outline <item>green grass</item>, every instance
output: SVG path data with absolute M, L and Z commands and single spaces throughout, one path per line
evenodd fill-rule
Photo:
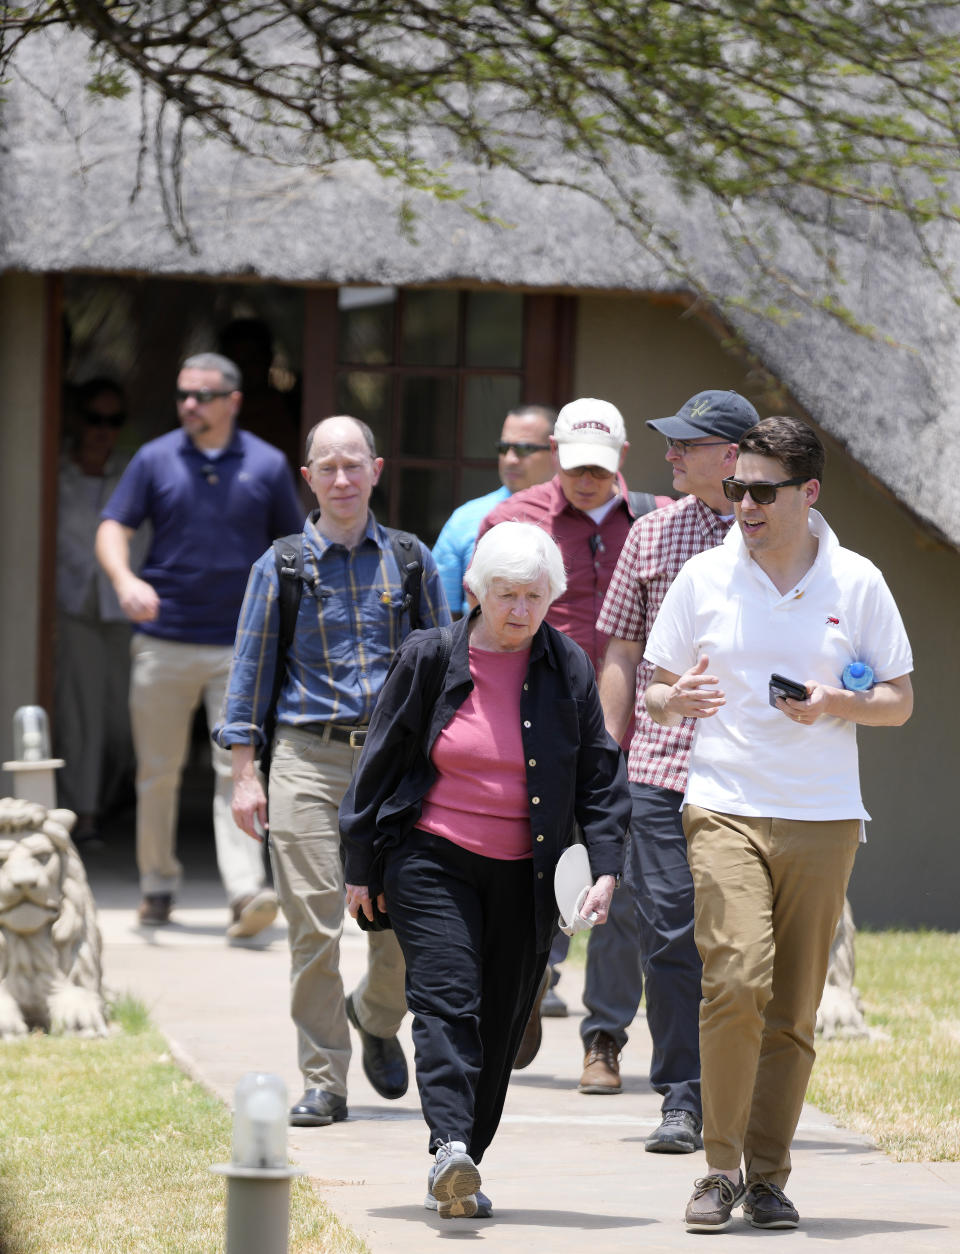
M 225 1227 L 225 1180 L 208 1172 L 211 1164 L 230 1159 L 231 1116 L 223 1103 L 185 1076 L 171 1059 L 164 1038 L 151 1026 L 143 1005 L 126 997 L 113 1008 L 114 1031 L 108 1039 L 94 1041 L 34 1034 L 24 1040 L 0 1044 L 0 1254 L 76 1254 L 90 1250 L 112 1254 L 208 1254 L 223 1247 Z M 290 1248 L 291 1254 L 360 1254 L 368 1248 L 341 1226 L 304 1181 L 292 1182 Z
M 101 1042 L 37 1035 L 0 1045 L 0 1254 L 207 1254 L 223 1247 L 225 1183 L 207 1170 L 212 1163 L 229 1160 L 231 1120 L 225 1105 L 179 1071 L 141 1003 L 126 997 L 113 1006 L 114 1034 Z M 901 1160 L 960 1160 L 960 933 L 859 932 L 856 945 L 857 980 L 874 1040 L 821 1042 L 808 1098 L 846 1126 L 869 1136 L 884 1150 Z M 290 1254 L 363 1254 L 367 1247 L 341 1225 L 303 1180 L 292 1182 Z M 583 963 L 585 937 L 577 936 L 571 948 L 571 962 Z
M 881 1149 L 902 1161 L 960 1161 L 960 933 L 891 931 L 879 932 L 859 931 L 856 940 L 856 982 L 874 1038 L 867 1040 L 817 1042 L 818 1054 L 807 1099 L 847 1127 L 870 1137 Z M 585 960 L 587 932 L 573 937 L 569 959 L 581 965 Z
M 890 931 L 861 933 L 856 938 L 856 985 L 860 991 L 868 1024 L 876 1035 L 870 1041 L 822 1041 L 807 1098 L 851 1129 L 868 1135 L 878 1146 L 901 1161 L 960 1161 L 960 933 Z

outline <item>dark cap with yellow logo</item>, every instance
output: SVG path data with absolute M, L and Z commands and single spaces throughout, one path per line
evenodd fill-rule
M 690 440 L 713 435 L 736 444 L 745 432 L 760 421 L 757 411 L 746 398 L 733 390 L 704 390 L 691 397 L 674 416 L 647 421 L 646 425 L 670 439 Z

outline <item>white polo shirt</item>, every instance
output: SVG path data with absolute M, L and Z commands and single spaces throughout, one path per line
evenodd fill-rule
M 820 513 L 810 510 L 810 529 L 820 542 L 815 562 L 796 587 L 782 595 L 747 550 L 735 525 L 723 543 L 688 560 L 669 589 L 649 637 L 644 655 L 650 662 L 678 675 L 690 669 L 704 653 L 709 658 L 708 673 L 716 675 L 727 702 L 714 717 L 697 720 L 684 802 L 724 813 L 806 820 L 869 819 L 861 798 L 855 723 L 825 715 L 808 727 L 794 722 L 768 703 L 768 678 L 773 671 L 802 683 L 819 682 L 838 688 L 845 664 L 857 659 L 870 665 L 878 682 L 899 677 L 913 670 L 912 654 L 899 612 L 879 570 L 867 559 L 841 547 Z

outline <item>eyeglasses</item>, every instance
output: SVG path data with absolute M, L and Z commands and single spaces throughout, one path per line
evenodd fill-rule
M 576 467 L 561 472 L 574 478 L 579 478 L 585 475 L 589 475 L 596 480 L 603 480 L 612 478 L 616 472 L 609 471 L 602 467 L 593 465 Z
M 319 464 L 315 461 L 308 462 L 316 476 L 322 479 L 335 479 L 341 470 L 347 477 L 355 477 L 367 470 L 370 462 L 366 460 L 339 464 L 340 465 Z
M 231 390 L 191 389 L 181 389 L 177 388 L 175 393 L 177 402 L 182 403 L 192 398 L 200 405 L 206 405 L 215 399 L 228 397 L 233 394 Z
M 95 427 L 107 427 L 118 429 L 123 425 L 126 419 L 126 414 L 122 412 L 105 416 L 95 411 L 84 410 L 81 414 L 82 421 L 87 425 Z
M 776 483 L 763 481 L 745 482 L 730 477 L 723 480 L 722 484 L 725 497 L 732 502 L 737 503 L 741 502 L 748 491 L 753 501 L 760 505 L 768 505 L 774 502 L 779 488 L 789 486 L 798 486 L 809 481 L 807 477 L 794 477 Z
M 496 445 L 498 456 L 504 456 L 512 450 L 518 458 L 525 458 L 538 451 L 546 451 L 550 449 L 550 444 L 545 444 L 522 442 L 507 442 L 501 441 Z
M 668 451 L 674 451 L 683 454 L 692 449 L 703 448 L 714 446 L 727 445 L 735 441 L 716 440 L 700 442 L 692 439 L 674 439 L 666 436 Z

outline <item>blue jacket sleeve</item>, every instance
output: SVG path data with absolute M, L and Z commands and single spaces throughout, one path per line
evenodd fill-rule
M 278 587 L 275 558 L 271 547 L 251 568 L 240 613 L 222 720 L 214 729 L 213 738 L 223 749 L 235 744 L 263 745 L 262 725 L 270 700 L 276 663 L 279 624 Z
M 443 587 L 448 605 L 457 612 L 461 612 L 466 606 L 462 581 L 466 568 L 466 558 L 471 557 L 473 546 L 473 537 L 468 538 L 467 551 L 465 556 L 463 537 L 459 534 L 454 514 L 444 526 L 439 535 L 432 551 Z

